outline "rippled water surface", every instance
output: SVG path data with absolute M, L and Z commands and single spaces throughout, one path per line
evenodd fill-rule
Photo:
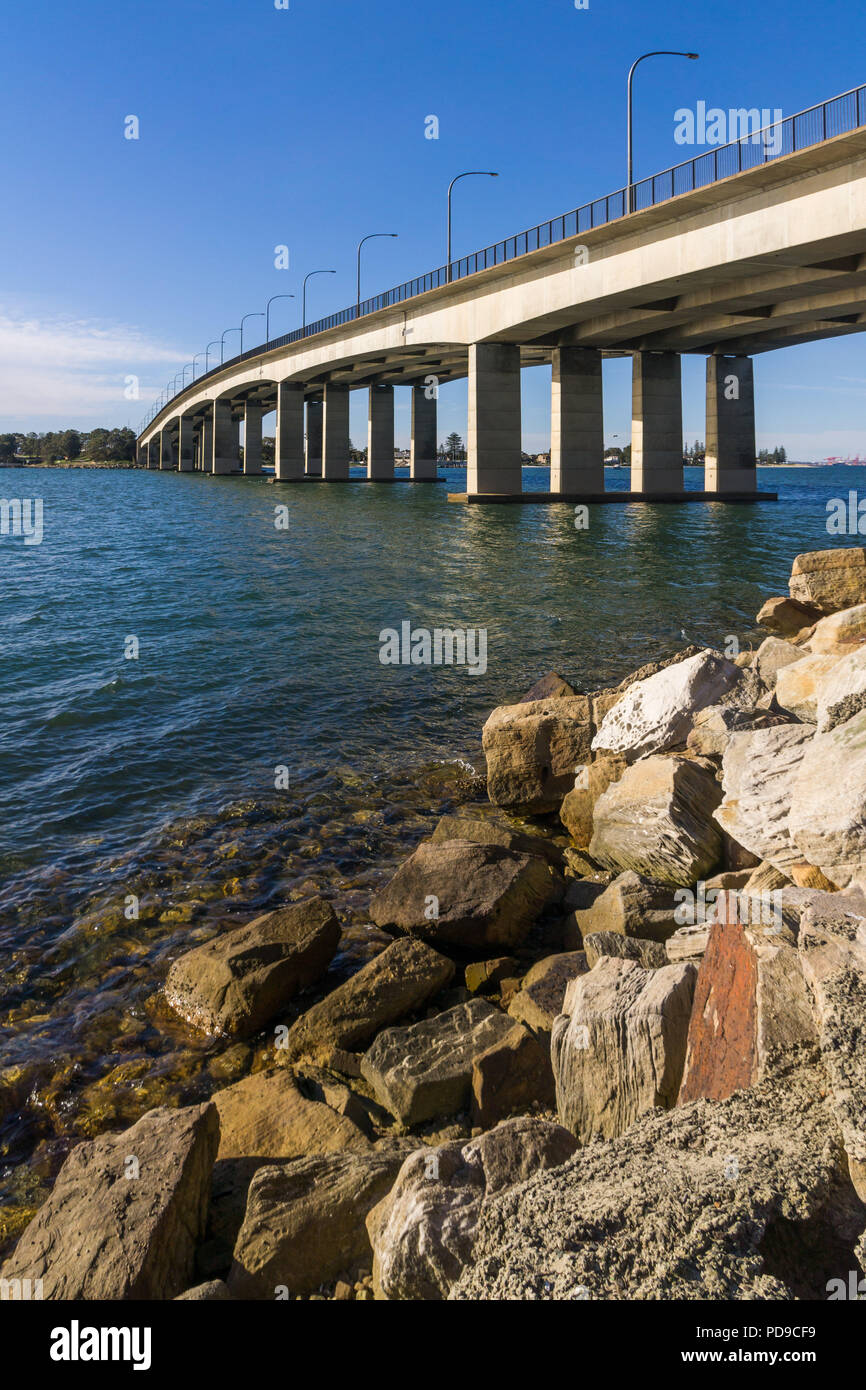
M 315 887 L 335 898 L 348 926 L 338 967 L 346 969 L 376 945 L 363 917 L 371 885 L 447 806 L 478 794 L 481 725 L 492 706 L 515 697 L 552 666 L 581 688 L 599 688 L 647 660 L 692 642 L 754 641 L 754 616 L 766 596 L 783 591 L 796 552 L 858 540 L 827 536 L 826 501 L 866 484 L 861 468 L 763 470 L 760 484 L 780 491 L 776 505 L 595 506 L 587 531 L 576 530 L 569 505 L 464 507 L 447 501 L 448 485 L 308 483 L 280 488 L 266 480 L 122 471 L 3 469 L 3 495 L 44 498 L 44 543 L 1 537 L 0 728 L 0 1245 L 15 1237 L 71 1139 L 133 1119 L 151 1104 L 203 1095 L 250 1064 L 249 1050 L 204 1044 L 164 1012 L 158 988 L 171 956 L 225 924 Z M 406 620 L 415 628 L 482 627 L 487 629 L 487 671 L 380 665 L 379 632 Z M 526 471 L 525 487 L 545 487 L 546 472 Z M 288 506 L 289 529 L 275 527 L 275 506 Z M 628 474 L 616 470 L 607 486 L 625 488 Z

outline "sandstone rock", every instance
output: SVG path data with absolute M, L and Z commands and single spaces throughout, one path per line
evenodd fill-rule
M 514 957 L 504 956 L 485 961 L 475 962 L 465 968 L 465 978 L 466 988 L 472 993 L 488 994 L 496 992 L 502 980 L 519 975 L 519 968 Z
M 388 1193 L 396 1178 L 405 1156 L 385 1150 L 370 1154 L 330 1155 L 302 1158 L 281 1166 L 262 1166 L 252 1180 L 243 1224 L 240 1230 L 227 1283 L 230 1293 L 238 1299 L 273 1299 L 278 1289 L 292 1295 L 306 1295 L 360 1261 L 372 1259 L 365 1223 L 368 1213 Z
M 741 679 L 740 670 L 716 652 L 705 650 L 683 662 L 665 668 L 649 678 L 632 684 L 604 719 L 592 742 L 593 750 L 622 754 L 632 760 L 684 745 L 698 710 L 715 703 Z
M 563 1013 L 554 1023 L 551 1046 L 559 1119 L 584 1145 L 596 1138 L 610 1138 L 623 1132 L 641 1113 L 652 1108 L 669 1108 L 676 1103 L 685 1057 L 686 1039 L 697 971 L 692 964 L 667 965 L 657 970 L 646 970 L 633 961 L 603 957 L 590 973 L 575 980 L 567 991 Z
M 585 954 L 581 949 L 547 957 L 536 963 L 523 978 L 520 989 L 508 1005 L 508 1015 L 526 1026 L 549 1047 L 549 1037 L 555 1018 L 561 1013 L 566 990 L 571 981 L 589 970 Z
M 541 700 L 569 697 L 574 697 L 577 693 L 569 683 L 555 671 L 550 671 L 539 679 L 521 699 L 519 703 L 529 703 Z
M 818 733 L 826 732 L 841 723 L 845 722 L 866 707 L 866 646 L 859 648 L 836 661 L 817 684 L 816 714 Z
M 695 645 L 690 645 L 679 652 L 643 665 L 630 673 L 615 687 L 610 687 L 591 693 L 592 722 L 598 729 L 606 716 L 622 697 L 626 690 L 638 682 L 646 680 L 666 668 L 677 665 L 693 657 L 702 653 L 705 649 Z
M 782 596 L 771 598 L 765 602 L 757 616 L 757 624 L 785 638 L 794 638 L 813 625 L 822 616 L 821 610 L 813 605 Z
M 579 949 L 589 934 L 610 933 L 662 942 L 677 929 L 677 904 L 670 884 L 654 882 L 630 870 L 618 875 L 611 883 L 592 895 L 586 906 L 577 906 L 565 923 L 564 942 L 570 949 Z M 566 906 L 571 901 L 567 893 Z
M 710 925 L 708 921 L 683 926 L 677 929 L 665 944 L 666 959 L 671 963 L 690 961 L 697 964 L 705 954 L 709 937 Z
M 687 741 L 687 748 L 699 756 L 717 758 L 723 756 L 731 737 L 734 733 L 775 726 L 791 722 L 787 716 L 756 708 L 745 710 L 721 704 L 707 707 L 696 715 L 693 727 Z
M 334 1049 L 355 1050 L 366 1045 L 380 1029 L 419 1009 L 450 982 L 454 974 L 454 965 L 422 941 L 407 939 L 395 942 L 298 1019 L 289 1032 L 285 1048 L 279 1055 L 281 1059 L 290 1060 L 303 1056 L 326 1055 Z
M 804 1068 L 719 1102 L 705 1102 L 641 1116 L 624 1136 L 582 1150 L 578 1159 L 488 1198 L 479 1215 L 471 1250 L 447 1296 L 453 1301 L 610 1301 L 619 1310 L 624 1299 L 654 1304 L 685 1300 L 696 1310 L 719 1301 L 826 1301 L 828 1280 L 857 1267 L 854 1249 L 864 1221 L 841 1162 L 838 1130 L 820 1067 Z
M 593 969 L 599 959 L 604 956 L 615 957 L 635 961 L 646 969 L 658 969 L 669 963 L 665 946 L 657 941 L 626 936 L 615 932 L 603 931 L 589 934 L 584 939 L 586 962 L 589 969 Z
M 541 835 L 516 830 L 507 820 L 503 814 L 489 815 L 472 814 L 471 809 L 441 816 L 430 839 L 434 843 L 458 840 L 469 841 L 473 843 L 498 845 L 507 849 L 540 857 L 555 865 L 561 865 L 562 851 L 552 840 Z
M 370 916 L 377 925 L 436 943 L 455 945 L 467 951 L 482 948 L 511 947 L 520 943 L 544 908 L 557 896 L 557 885 L 549 866 L 538 858 L 493 845 L 481 845 L 462 840 L 438 843 L 422 842 L 387 885 L 370 903 Z
M 830 1083 L 832 1105 L 842 1133 L 852 1181 L 860 1199 L 866 1203 L 866 1031 L 866 920 L 840 905 L 834 909 L 807 908 L 803 916 L 799 948 L 822 1058 Z
M 177 1296 L 174 1301 L 232 1301 L 232 1296 L 225 1282 L 219 1279 L 213 1279 L 200 1284 Z
M 838 662 L 838 656 L 810 655 L 780 670 L 775 692 L 776 702 L 781 708 L 807 724 L 815 724 L 817 717 L 817 703 L 819 689 Z
M 841 888 L 866 875 L 866 709 L 849 720 L 813 737 L 807 748 L 794 780 L 788 826 L 790 837 L 799 852 L 796 857 L 818 867 L 832 884 Z
M 475 999 L 408 1027 L 385 1029 L 363 1057 L 362 1072 L 379 1102 L 404 1124 L 413 1124 L 438 1116 L 450 1115 L 466 1108 L 470 1095 L 472 1070 L 475 1060 L 506 1035 L 515 1026 L 508 1016 L 485 1000 Z
M 0 1279 L 41 1280 L 46 1300 L 171 1300 L 191 1285 L 196 1244 L 204 1233 L 212 1169 L 220 1137 L 216 1108 L 208 1104 L 180 1109 L 161 1108 L 150 1111 L 124 1133 L 107 1135 L 75 1146 L 63 1164 L 52 1191 L 25 1230 L 15 1250 L 0 1270 Z
M 451 1286 L 471 1256 L 474 1237 L 483 1205 L 495 1195 L 535 1174 L 565 1163 L 577 1147 L 572 1136 L 558 1125 L 536 1119 L 523 1118 L 506 1121 L 469 1143 L 452 1142 L 435 1149 L 420 1150 L 407 1158 L 390 1193 L 371 1212 L 366 1223 L 374 1255 L 373 1274 L 377 1297 L 395 1300 L 439 1300 L 447 1298 Z
M 354 1122 L 322 1103 L 305 1099 L 291 1074 L 285 1068 L 256 1073 L 216 1093 L 212 1098 L 220 1117 L 219 1159 L 224 1160 L 238 1158 L 289 1158 L 312 1153 L 325 1153 L 346 1150 L 365 1151 L 370 1142 Z
M 780 890 L 788 886 L 791 880 L 779 870 L 769 863 L 763 862 L 751 871 L 744 887 L 746 892 L 752 893 L 765 891 Z
M 535 814 L 556 810 L 573 783 L 576 766 L 589 762 L 592 727 L 589 697 L 572 696 L 497 707 L 483 726 L 482 743 L 487 761 L 489 798 L 496 805 L 512 807 Z
M 538 1107 L 552 1110 L 555 1105 L 555 1092 L 548 1045 L 543 1043 L 528 1029 L 516 1023 L 505 1035 L 473 1061 L 471 1077 L 471 1112 L 473 1125 L 486 1129 L 509 1117 Z
M 841 656 L 862 646 L 866 639 L 866 603 L 861 603 L 856 606 L 827 616 L 817 623 L 809 639 L 808 646 L 811 653 L 835 656 Z
M 815 1033 L 793 935 L 779 922 L 754 922 L 754 913 L 743 911 L 743 897 L 727 893 L 718 905 L 718 920 L 711 924 L 706 953 L 700 969 L 689 1031 L 687 1055 L 679 1101 L 681 1105 L 700 1098 L 722 1100 L 740 1088 L 754 1086 L 777 1070 L 815 1060 Z
M 790 597 L 818 608 L 824 615 L 866 602 L 866 550 L 858 547 L 815 551 L 801 554 L 794 559 L 789 586 Z
M 689 885 L 713 869 L 721 856 L 722 841 L 712 816 L 722 793 L 712 774 L 697 762 L 681 757 L 649 756 L 634 765 L 600 797 L 595 807 L 594 830 L 589 853 L 601 864 L 615 870 L 632 870 L 656 881 L 678 885 Z
M 723 758 L 722 771 L 723 801 L 715 812 L 715 819 L 738 843 L 782 871 L 804 857 L 789 835 L 788 823 L 794 784 L 800 765 L 813 734 L 813 727 L 806 725 L 792 725 L 733 735 Z
M 340 926 L 331 906 L 321 898 L 312 898 L 263 915 L 184 954 L 172 964 L 165 982 L 166 1002 L 191 1025 L 210 1034 L 248 1036 L 265 1026 L 294 995 L 325 973 L 339 943 Z
M 582 848 L 588 847 L 592 836 L 594 807 L 599 797 L 611 784 L 619 779 L 627 766 L 623 757 L 605 755 L 586 765 L 576 775 L 574 785 L 565 797 L 560 808 L 560 819 L 575 845 Z
M 781 638 L 770 636 L 759 646 L 755 659 L 755 669 L 763 682 L 771 689 L 775 686 L 778 673 L 781 668 L 801 659 L 803 654 L 800 648 Z

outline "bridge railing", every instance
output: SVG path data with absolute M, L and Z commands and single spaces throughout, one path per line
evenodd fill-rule
M 758 166 L 818 144 L 866 125 L 866 84 L 810 108 L 739 136 L 736 140 L 714 148 L 632 185 L 632 210 L 641 211 Z M 628 188 L 621 189 L 452 262 L 361 302 L 246 351 L 195 379 L 197 385 L 234 365 L 412 299 L 417 296 L 620 219 L 628 214 Z M 154 406 L 141 424 L 141 431 L 168 403 Z

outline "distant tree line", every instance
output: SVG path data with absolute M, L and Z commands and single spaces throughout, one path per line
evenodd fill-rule
M 125 427 L 117 429 L 98 428 L 85 433 L 72 429 L 39 434 L 34 432 L 0 434 L 0 461 L 8 463 L 17 458 L 24 461 L 52 463 L 58 460 L 71 461 L 80 459 L 97 462 L 133 462 L 136 457 L 136 436 L 133 430 Z
M 772 451 L 765 449 L 760 450 L 758 456 L 758 462 L 766 465 L 779 464 L 784 464 L 787 460 L 786 449 L 782 446 L 777 446 Z

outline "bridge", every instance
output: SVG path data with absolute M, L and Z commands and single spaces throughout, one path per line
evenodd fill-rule
M 139 430 L 138 459 L 145 467 L 216 474 L 262 474 L 262 418 L 276 410 L 275 479 L 281 483 L 349 480 L 349 391 L 368 391 L 368 479 L 394 480 L 394 387 L 411 389 L 410 481 L 429 482 L 437 478 L 437 394 L 441 384 L 468 376 L 467 501 L 754 500 L 775 495 L 757 491 L 753 358 L 774 349 L 863 331 L 866 326 L 866 87 L 860 87 L 507 239 L 294 332 L 269 341 L 201 375 L 154 409 Z M 631 481 L 629 492 L 605 492 L 601 359 L 629 355 L 633 360 Z M 543 363 L 552 365 L 550 484 L 547 493 L 522 492 L 520 369 Z M 686 352 L 706 356 L 706 453 L 703 491 L 684 491 L 680 356 Z M 241 467 L 239 423 L 246 427 Z

